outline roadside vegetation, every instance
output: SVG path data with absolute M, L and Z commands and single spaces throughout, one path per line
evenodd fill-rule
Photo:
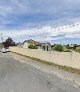
M 54 46 L 54 50 L 61 52 L 63 51 L 63 46 L 61 44 L 57 44 Z
M 60 44 L 56 44 L 55 46 L 54 44 L 54 49 L 53 50 L 60 52 L 71 52 L 71 50 L 67 48 Z
M 2 43 L 0 43 L 0 49 L 4 48 L 3 47 Z
M 29 45 L 28 48 L 31 49 L 38 49 L 37 46 Z
M 71 50 L 66 48 L 64 48 L 64 52 L 71 52 Z
M 72 50 L 80 53 L 80 49 L 70 49 Z

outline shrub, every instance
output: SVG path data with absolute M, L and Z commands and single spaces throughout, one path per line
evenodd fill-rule
M 61 52 L 63 51 L 63 46 L 61 44 L 57 44 L 54 46 L 54 50 Z
M 38 49 L 37 46 L 29 45 L 28 48 L 33 49 Z

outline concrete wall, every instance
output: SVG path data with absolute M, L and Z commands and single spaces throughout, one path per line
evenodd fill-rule
M 64 66 L 66 66 L 74 68 L 80 69 L 80 53 L 74 52 L 61 52 L 47 51 L 37 50 L 27 49 L 16 47 L 10 47 L 10 51 L 14 52 L 28 56 L 36 58 L 47 61 L 53 63 Z

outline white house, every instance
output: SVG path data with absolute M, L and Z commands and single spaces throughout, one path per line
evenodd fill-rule
M 28 48 L 28 47 L 30 44 L 26 41 L 24 41 L 23 44 L 23 48 Z

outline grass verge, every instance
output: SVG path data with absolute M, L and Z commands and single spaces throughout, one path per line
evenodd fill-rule
M 73 49 L 73 51 L 75 51 L 79 53 L 80 53 L 80 49 Z
M 13 53 L 14 53 L 25 57 L 30 59 L 35 60 L 40 63 L 45 64 L 51 66 L 53 66 L 59 69 L 64 70 L 71 73 L 76 73 L 74 74 L 80 75 L 80 70 L 70 67 L 58 65 L 57 64 L 46 61 L 32 57 L 20 54 L 15 52 L 10 52 Z

